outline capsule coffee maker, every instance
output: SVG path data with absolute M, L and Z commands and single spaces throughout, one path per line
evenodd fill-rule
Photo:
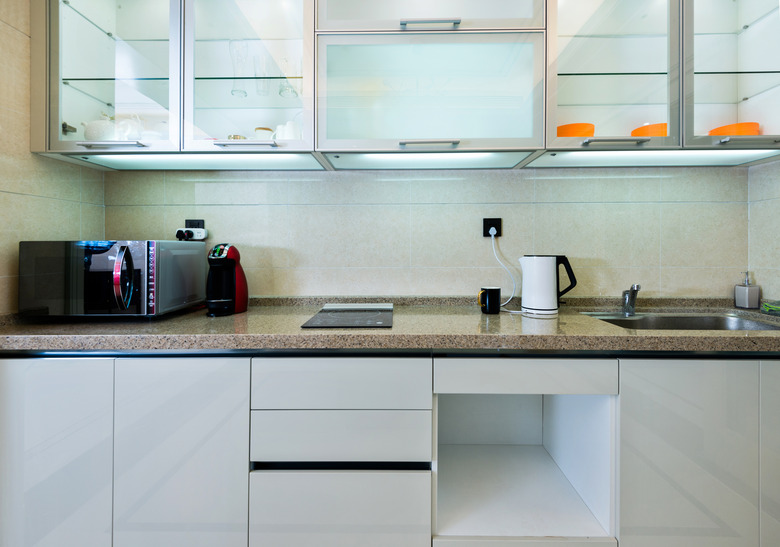
M 240 262 L 240 255 L 236 247 L 226 243 L 222 243 L 213 247 L 208 254 L 209 269 L 206 288 L 206 303 L 208 316 L 222 316 L 245 312 L 248 304 L 248 290 L 246 277 Z

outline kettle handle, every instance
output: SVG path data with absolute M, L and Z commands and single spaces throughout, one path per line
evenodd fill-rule
M 576 278 L 567 257 L 559 254 L 556 258 L 556 271 L 562 263 L 565 269 L 570 282 L 570 285 L 563 289 L 558 291 L 558 297 L 560 297 L 571 290 L 576 286 Z

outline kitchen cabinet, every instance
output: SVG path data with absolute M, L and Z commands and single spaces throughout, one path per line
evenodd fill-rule
M 112 547 L 112 485 L 113 359 L 44 358 L 38 359 L 0 359 L 0 515 L 0 547 L 58 547 L 76 545 L 86 547 Z
M 544 28 L 544 0 L 489 0 L 477 3 L 467 0 L 446 1 L 438 0 L 420 2 L 413 0 L 399 0 L 392 2 L 366 2 L 362 0 L 318 0 L 317 30 L 405 30 L 438 28 L 439 29 L 469 29 Z
M 409 547 L 431 546 L 432 363 L 430 358 L 352 358 L 253 358 L 252 363 L 249 534 L 249 547 L 271 546 L 294 547 L 308 545 L 348 547 L 378 546 Z
M 247 505 L 248 494 L 249 386 L 250 359 L 231 358 L 124 358 L 116 360 L 114 454 L 113 547 L 157 546 L 174 547 L 246 547 L 248 532 Z
M 232 0 L 185 0 L 185 24 L 184 149 L 203 151 L 227 150 L 252 151 L 284 151 L 313 150 L 313 0 Z
M 31 143 L 32 151 L 85 152 L 97 150 L 132 151 L 165 151 L 179 149 L 180 85 L 178 69 L 180 52 L 178 1 L 143 0 L 130 3 L 106 2 L 90 2 L 86 0 L 46 0 L 31 3 L 33 36 L 33 70 L 31 80 L 32 120 Z
M 437 152 L 536 149 L 543 147 L 544 32 L 438 32 L 339 34 L 317 34 L 318 71 L 317 78 L 317 149 L 324 152 L 375 151 Z M 329 154 L 333 162 L 339 159 L 336 154 Z
M 489 544 L 512 546 L 521 545 L 616 547 L 616 404 L 618 389 L 618 361 L 613 359 L 439 358 L 434 359 L 434 387 L 437 422 L 434 485 L 435 489 L 433 547 L 473 547 Z
M 553 0 L 548 3 L 548 81 L 547 148 L 620 149 L 671 148 L 680 147 L 680 52 L 679 37 L 680 13 L 678 0 L 581 0 L 574 2 L 563 0 Z
M 759 545 L 759 367 L 756 361 L 700 360 L 620 360 L 620 523 L 619 540 L 621 547 L 679 546 L 692 547 L 755 547 Z
M 780 48 L 780 17 L 778 2 L 771 0 L 689 0 L 684 2 L 685 34 L 685 147 L 740 148 L 780 148 L 780 59 L 776 53 Z
M 762 547 L 774 545 L 780 545 L 780 399 L 778 395 L 780 391 L 780 361 L 761 361 L 760 368 L 761 380 L 760 437 L 760 491 L 761 495 L 760 534 L 760 543 Z

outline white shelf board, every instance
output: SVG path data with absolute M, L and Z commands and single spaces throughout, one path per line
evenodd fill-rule
M 438 449 L 437 536 L 530 537 L 609 538 L 607 533 L 546 451 L 542 445 L 440 445 Z

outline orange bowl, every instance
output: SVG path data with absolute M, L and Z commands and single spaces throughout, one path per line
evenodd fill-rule
M 631 132 L 631 136 L 650 137 L 664 137 L 668 135 L 667 127 L 667 123 L 658 123 L 654 124 L 646 124 L 635 129 Z
M 744 122 L 722 126 L 709 131 L 709 136 L 729 136 L 752 135 L 759 135 L 759 122 Z
M 595 130 L 595 125 L 590 123 L 573 123 L 569 124 L 561 125 L 557 127 L 557 137 L 587 137 L 594 136 Z

